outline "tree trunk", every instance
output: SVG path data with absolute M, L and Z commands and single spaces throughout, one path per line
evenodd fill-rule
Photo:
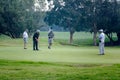
M 70 38 L 69 43 L 72 44 L 73 42 L 73 35 L 75 32 L 74 28 L 70 28 Z
M 112 38 L 111 32 L 110 34 L 107 34 L 108 39 L 109 37 L 110 42 L 114 42 Z
M 94 46 L 97 46 L 97 27 L 95 23 L 94 22 L 94 26 L 93 31 L 94 31 L 93 38 L 93 42 Z
M 97 32 L 94 32 L 93 39 L 94 43 L 93 41 L 94 46 L 97 46 Z
M 9 32 L 8 31 L 6 35 L 10 36 L 12 38 L 16 38 L 14 34 Z
M 117 35 L 118 41 L 117 41 L 120 46 L 120 32 L 118 32 Z
M 113 45 L 114 41 L 112 37 L 112 33 L 107 33 L 109 34 L 106 34 L 110 41 L 111 45 Z
M 70 33 L 70 42 L 68 43 L 72 44 L 73 42 L 73 34 L 75 33 L 71 32 Z

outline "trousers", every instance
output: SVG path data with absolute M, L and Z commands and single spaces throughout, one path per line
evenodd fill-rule
M 38 41 L 34 41 L 33 39 L 33 50 L 38 50 Z
M 101 42 L 99 44 L 99 50 L 100 54 L 104 54 L 104 44 L 105 43 Z

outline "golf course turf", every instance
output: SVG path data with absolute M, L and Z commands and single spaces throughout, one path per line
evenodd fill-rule
M 98 46 L 92 46 L 91 44 L 92 39 L 91 37 L 92 35 L 88 33 L 80 33 L 76 33 L 74 39 L 75 39 L 74 42 L 75 45 L 77 44 L 77 46 L 70 45 L 64 45 L 62 44 L 67 43 L 67 40 L 69 36 L 69 34 L 68 33 L 64 33 L 56 32 L 55 34 L 60 36 L 55 38 L 55 40 L 51 50 L 46 47 L 48 46 L 47 41 L 46 33 L 42 31 L 41 36 L 39 43 L 39 51 L 33 51 L 32 48 L 32 40 L 30 37 L 28 44 L 28 49 L 23 49 L 23 43 L 22 39 L 12 39 L 8 37 L 4 36 L 0 36 L 0 80 L 119 80 L 120 78 L 120 47 L 105 47 L 105 55 L 98 55 L 99 53 Z M 68 37 L 62 37 L 63 34 L 68 36 Z M 82 36 L 79 40 L 78 36 Z M 85 34 L 89 37 L 84 37 Z M 83 35 L 78 35 L 81 34 Z

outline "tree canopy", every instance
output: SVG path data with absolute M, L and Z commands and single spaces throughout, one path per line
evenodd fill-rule
M 22 32 L 26 29 L 28 29 L 30 32 L 35 30 L 37 28 L 43 25 L 44 25 L 43 19 L 45 14 L 46 13 L 44 13 L 40 11 L 35 11 L 34 4 L 35 4 L 35 0 L 1 0 L 0 3 L 1 7 L 0 5 L 0 33 L 8 35 L 14 38 L 16 38 L 20 37 Z
M 89 31 L 94 33 L 93 40 L 94 38 L 94 45 L 96 45 L 97 35 L 97 31 L 102 28 L 103 29 L 110 40 L 111 44 L 115 42 L 112 35 L 114 33 L 118 34 L 117 35 L 118 40 L 116 41 L 120 43 L 120 1 L 116 0 L 1 0 L 0 3 L 0 33 L 8 35 L 14 38 L 17 38 L 21 36 L 22 32 L 26 29 L 27 29 L 31 32 L 32 32 L 37 29 L 38 29 L 42 26 L 46 25 L 47 24 L 50 26 L 55 25 L 63 27 L 66 29 L 68 29 L 70 33 L 70 43 L 72 43 L 73 39 L 73 34 L 77 31 Z
M 86 31 L 90 31 L 94 32 L 94 38 L 93 36 L 94 41 L 94 45 L 96 45 L 97 33 L 98 30 L 100 29 L 104 29 L 107 35 L 111 42 L 113 42 L 112 36 L 108 35 L 114 33 L 118 34 L 118 41 L 119 39 L 119 34 L 117 33 L 120 33 L 120 22 L 119 24 L 120 16 L 119 18 L 120 12 L 120 2 L 116 0 L 55 0 L 54 3 L 55 7 L 49 12 L 48 12 L 46 17 L 44 21 L 49 25 L 53 25 L 53 24 L 57 25 L 62 26 L 65 28 L 69 29 L 70 33 L 70 42 L 72 42 L 72 37 L 75 31 L 86 30 Z

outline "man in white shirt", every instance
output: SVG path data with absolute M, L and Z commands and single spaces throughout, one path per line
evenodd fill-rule
M 24 45 L 24 49 L 28 49 L 27 48 L 28 36 L 28 32 L 27 34 L 28 30 L 26 29 L 23 33 L 23 37 Z
M 104 55 L 104 46 L 105 38 L 105 34 L 103 33 L 103 29 L 100 29 L 99 32 L 100 32 L 99 39 L 99 47 L 100 55 Z

